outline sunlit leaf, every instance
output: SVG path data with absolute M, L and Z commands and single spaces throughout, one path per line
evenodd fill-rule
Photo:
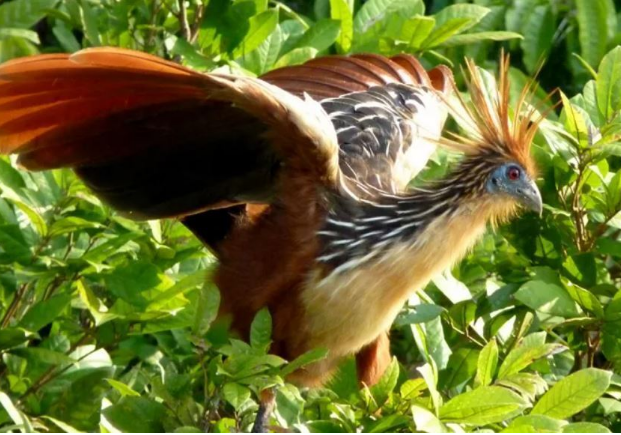
M 495 339 L 491 339 L 481 351 L 478 357 L 477 369 L 475 381 L 475 385 L 480 386 L 486 386 L 491 383 L 495 375 L 498 362 L 498 347 Z
M 560 380 L 537 402 L 532 411 L 532 414 L 540 414 L 558 418 L 567 418 L 579 412 L 588 406 L 604 394 L 610 384 L 611 372 L 593 368 L 588 368 L 574 373 Z
M 452 422 L 465 424 L 480 425 L 488 424 L 498 422 L 512 417 L 520 413 L 529 406 L 528 402 L 515 393 L 502 387 L 489 386 L 479 388 L 459 395 L 444 404 L 440 410 L 440 419 L 444 422 Z

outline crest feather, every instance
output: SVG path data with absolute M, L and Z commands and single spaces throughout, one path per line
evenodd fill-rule
M 530 153 L 530 148 L 539 125 L 545 116 L 527 102 L 533 96 L 536 82 L 532 80 L 522 89 L 514 111 L 511 107 L 510 99 L 509 56 L 502 53 L 500 61 L 498 79 L 494 80 L 493 76 L 480 68 L 470 59 L 466 59 L 466 84 L 470 97 L 470 102 L 466 102 L 458 91 L 454 92 L 455 98 L 447 102 L 451 114 L 464 131 L 464 135 L 452 133 L 441 141 L 441 145 L 470 155 L 487 153 L 499 155 L 503 158 L 511 159 L 522 165 L 530 174 L 534 173 L 534 163 Z

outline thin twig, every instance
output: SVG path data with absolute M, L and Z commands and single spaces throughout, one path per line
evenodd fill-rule
M 151 24 L 148 32 L 147 37 L 143 45 L 143 49 L 148 52 L 150 48 L 153 44 L 156 33 L 156 26 L 157 16 L 161 8 L 161 3 L 157 0 L 153 0 L 153 5 L 151 11 L 150 24 Z
M 18 288 L 13 299 L 12 299 L 11 303 L 7 309 L 0 325 L 4 328 L 8 327 L 11 319 L 17 310 L 20 303 L 27 289 L 28 283 L 24 283 Z
M 196 11 L 193 24 L 191 28 L 191 34 L 189 42 L 193 44 L 196 40 L 198 36 L 201 24 L 202 24 L 203 16 L 205 11 L 205 7 L 203 3 L 202 3 L 197 7 Z
M 183 36 L 187 40 L 185 41 L 191 42 L 192 37 L 192 33 L 188 22 L 187 15 L 187 10 L 185 0 L 178 0 L 179 8 L 180 8 L 179 19 Z
M 578 175 L 575 183 L 574 196 L 572 202 L 572 211 L 577 234 L 576 245 L 580 252 L 585 252 L 587 243 L 584 225 L 584 211 L 581 206 L 580 201 L 580 191 L 581 191 L 584 174 L 584 166 L 580 163 Z

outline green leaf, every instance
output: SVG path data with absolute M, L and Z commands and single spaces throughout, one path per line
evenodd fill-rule
M 102 228 L 102 225 L 99 223 L 85 220 L 85 219 L 73 216 L 62 218 L 53 223 L 49 231 L 50 237 L 54 237 L 60 235 L 77 231 L 92 228 Z
M 16 348 L 9 351 L 9 353 L 23 358 L 32 363 L 41 363 L 55 365 L 61 365 L 75 363 L 74 359 L 68 356 L 63 353 L 40 347 L 34 347 L 30 348 Z
M 563 263 L 563 268 L 570 276 L 572 280 L 583 286 L 590 287 L 596 285 L 597 273 L 597 268 L 595 258 L 593 253 L 585 252 L 585 253 L 569 255 Z M 615 196 L 619 195 L 621 198 L 621 189 L 619 189 L 615 186 L 614 188 L 620 191 Z M 618 188 L 621 188 L 621 184 L 619 184 Z M 618 180 L 621 181 L 621 176 Z M 606 186 L 609 188 L 613 186 Z
M 454 304 L 472 299 L 472 295 L 467 286 L 462 282 L 458 280 L 448 271 L 436 276 L 433 280 L 433 282 L 444 295 Z
M 585 69 L 593 79 L 597 79 L 597 73 L 595 70 L 583 57 L 576 53 L 572 53 L 572 55 Z M 586 85 L 583 90 L 583 94 L 586 99 Z M 592 118 L 595 119 L 597 118 Z
M 278 14 L 276 10 L 270 9 L 250 18 L 248 31 L 243 39 L 237 47 L 232 51 L 232 58 L 234 59 L 249 53 L 258 48 L 275 29 L 278 23 Z
M 81 433 L 81 431 L 80 431 L 74 427 L 64 422 L 54 418 L 47 416 L 40 417 L 51 422 L 66 433 Z
M 302 48 L 309 47 L 313 48 L 319 52 L 326 50 L 335 42 L 339 34 L 341 25 L 338 21 L 330 19 L 322 19 L 317 22 L 307 30 L 297 43 L 295 48 Z
M 412 405 L 411 410 L 412 414 L 415 425 L 417 431 L 421 432 L 432 433 L 446 433 L 448 432 L 444 426 L 435 414 L 427 409 L 417 405 Z
M 18 328 L 4 328 L 0 330 L 0 351 L 16 346 L 28 340 L 28 331 Z
M 297 388 L 290 384 L 286 384 L 276 390 L 276 408 L 280 419 L 285 421 L 286 425 L 290 427 L 300 422 L 301 417 L 305 402 Z
M 272 319 L 268 309 L 263 307 L 255 316 L 251 325 L 250 336 L 250 343 L 252 347 L 258 350 L 267 351 L 271 342 L 272 326 Z
M 443 326 L 440 318 L 438 317 L 424 324 L 414 324 L 410 326 L 415 339 L 416 343 L 426 360 L 433 359 L 436 365 L 440 369 L 444 369 L 448 362 L 450 356 L 452 352 L 445 339 Z
M 496 380 L 496 385 L 507 387 L 514 391 L 518 392 L 532 402 L 538 396 L 542 394 L 546 391 L 548 386 L 545 380 L 537 374 L 531 373 L 518 373 Z
M 444 371 L 441 372 L 440 385 L 444 388 L 457 388 L 469 380 L 475 375 L 477 368 L 477 362 L 480 351 L 469 346 L 465 346 L 457 349 L 450 356 L 447 366 Z
M 556 383 L 537 403 L 532 410 L 531 414 L 540 414 L 562 419 L 570 417 L 586 408 L 605 393 L 608 388 L 612 374 L 611 372 L 593 368 L 587 368 L 574 373 Z
M 214 433 L 230 433 L 234 432 L 236 424 L 235 420 L 227 418 L 223 418 L 218 420 L 214 426 Z M 204 433 L 200 428 L 193 426 L 181 426 L 176 428 L 173 433 Z
M 271 69 L 277 60 L 283 45 L 283 33 L 280 26 L 278 24 L 274 31 L 258 48 L 245 56 L 243 66 L 259 75 L 264 73 Z
M 559 286 L 541 281 L 536 280 L 525 283 L 515 294 L 515 298 L 527 306 L 543 313 L 569 318 L 577 316 L 581 313 L 576 304 L 566 291 Z
M 163 420 L 167 413 L 166 407 L 162 404 L 144 397 L 139 397 L 125 396 L 117 403 L 104 409 L 102 413 L 111 424 L 117 429 L 124 432 L 137 432 L 139 433 L 164 432 Z
M 82 258 L 87 261 L 98 263 L 102 262 L 115 253 L 119 252 L 121 248 L 131 241 L 136 241 L 139 237 L 139 235 L 135 233 L 128 233 L 119 235 L 93 248 L 85 254 Z
M 565 288 L 569 295 L 582 307 L 586 310 L 590 312 L 595 314 L 598 318 L 602 319 L 604 316 L 604 310 L 602 305 L 598 298 L 594 294 L 589 291 L 582 288 L 572 283 L 567 283 Z
M 478 358 L 477 369 L 474 386 L 485 386 L 490 385 L 495 375 L 498 362 L 498 347 L 495 339 L 493 337 L 481 351 Z
M 31 257 L 31 251 L 18 225 L 0 225 L 0 263 L 4 262 L 11 263 L 15 261 L 20 262 L 29 260 Z
M 402 399 L 407 400 L 413 399 L 421 395 L 426 388 L 426 384 L 423 378 L 417 378 L 415 379 L 409 379 L 402 384 L 399 389 Z
M 419 0 L 370 0 L 365 2 L 355 16 L 354 23 L 354 28 L 357 33 L 364 33 L 368 30 L 375 24 L 385 18 L 389 14 L 394 11 L 405 6 L 414 8 L 415 7 L 422 2 Z
M 13 190 L 17 190 L 25 187 L 25 183 L 21 174 L 17 170 L 13 168 L 11 164 L 6 161 L 2 158 L 0 158 L 0 184 L 8 187 Z
M 0 392 L 0 403 L 7 413 L 13 422 L 25 433 L 35 433 L 33 426 L 27 416 L 22 413 L 14 404 L 8 395 L 3 392 Z
M 544 343 L 546 332 L 537 332 L 529 335 L 523 338 L 516 348 L 513 349 L 506 357 L 500 367 L 498 374 L 498 378 L 504 378 L 519 372 L 537 360 L 559 352 L 565 349 L 563 345 L 552 343 Z
M 399 364 L 396 358 L 393 357 L 392 361 L 378 382 L 369 389 L 378 407 L 381 407 L 387 400 L 396 387 L 399 375 Z
M 397 320 L 397 325 L 405 325 L 430 322 L 440 316 L 445 309 L 438 305 L 432 304 L 417 304 L 410 309 L 406 314 L 400 316 Z
M 487 386 L 463 393 L 455 397 L 440 408 L 440 418 L 443 422 L 447 422 L 471 425 L 483 425 L 495 423 L 508 419 L 520 413 L 529 406 L 529 403 L 519 395 L 505 388 L 493 386 Z
M 212 271 L 208 269 L 209 270 L 199 270 L 181 279 L 171 287 L 154 297 L 149 305 L 148 310 L 156 310 L 165 308 L 171 301 L 179 296 L 187 293 L 199 287 L 203 287 L 211 276 Z M 213 313 L 200 313 L 204 316 L 211 318 Z M 201 303 L 201 299 L 199 299 L 199 307 Z
M 563 92 L 560 93 L 563 104 L 563 110 L 561 120 L 564 116 L 565 121 L 564 124 L 569 134 L 574 138 L 579 147 L 585 148 L 591 145 L 589 140 L 590 134 L 590 130 L 589 125 L 591 124 L 588 115 L 584 110 L 570 102 Z
M 328 16 L 330 12 L 330 4 L 329 0 L 314 0 L 314 4 L 313 9 L 315 16 L 316 20 L 322 19 L 328 17 Z
M 43 237 L 47 235 L 48 230 L 46 222 L 43 218 L 37 211 L 26 204 L 20 201 L 9 199 L 7 200 L 12 203 L 24 213 L 29 219 L 39 235 Z
M 79 296 L 82 301 L 86 306 L 93 317 L 95 321 L 95 325 L 99 326 L 118 317 L 118 314 L 108 313 L 108 309 L 103 302 L 96 297 L 84 279 L 79 279 L 76 284 Z
M 157 313 L 152 313 L 158 317 L 154 319 L 148 319 L 150 313 L 146 312 L 143 316 L 147 318 L 141 331 L 143 334 L 180 329 L 184 329 L 193 326 L 196 317 L 195 312 L 191 307 L 185 307 L 177 311 L 176 310 L 170 315 L 162 317 Z
M 601 331 L 602 342 L 601 346 L 604 356 L 609 360 L 617 363 L 621 362 L 621 321 L 605 321 Z
M 62 48 L 67 52 L 72 53 L 77 51 L 82 48 L 75 36 L 69 28 L 62 21 L 58 21 L 52 30 L 53 34 L 58 40 Z
M 610 120 L 621 108 L 621 47 L 617 46 L 604 56 L 599 66 L 597 75 L 596 86 L 597 103 L 601 114 L 605 120 Z
M 306 425 L 312 433 L 347 433 L 348 431 L 343 427 L 341 423 L 335 420 L 314 420 L 306 423 Z
M 596 423 L 586 422 L 579 422 L 566 425 L 562 428 L 562 433 L 612 433 L 609 429 L 600 424 Z
M 215 67 L 215 63 L 210 59 L 206 57 L 190 43 L 184 39 L 173 35 L 168 35 L 165 40 L 165 44 L 170 53 L 174 55 L 182 56 L 185 64 L 194 69 L 201 70 L 212 69 Z M 151 226 L 154 225 L 150 223 Z
M 124 397 L 129 396 L 140 397 L 140 394 L 127 385 L 122 382 L 112 379 L 106 379 L 107 382 Z
M 35 32 L 30 30 L 17 28 L 0 28 L 0 39 L 11 37 L 16 37 L 25 39 L 35 44 L 40 44 L 39 35 Z
M 482 20 L 490 11 L 489 8 L 475 4 L 455 4 L 446 7 L 433 16 L 435 18 L 437 26 L 441 26 L 457 19 L 468 19 L 468 24 L 462 28 L 465 30 L 472 27 Z
M 434 28 L 435 24 L 435 19 L 432 17 L 418 16 L 410 19 L 405 22 L 401 31 L 400 39 L 407 43 L 409 48 L 413 50 L 418 50 Z
M 566 424 L 564 421 L 541 415 L 529 415 L 525 416 L 516 417 L 507 428 L 502 432 L 506 433 L 521 432 L 517 430 L 521 427 L 529 427 L 534 429 L 538 433 L 559 433 Z
M 39 54 L 37 47 L 30 42 L 22 38 L 10 37 L 4 39 L 0 39 L 0 62 L 4 62 L 15 58 L 29 56 Z
M 52 9 L 58 2 L 58 0 L 14 0 L 16 1 L 6 2 L 0 5 L 0 28 L 30 28 L 46 16 L 46 10 Z
M 552 47 L 553 40 L 556 29 L 556 27 L 550 24 L 554 22 L 554 18 L 550 5 L 537 5 L 528 15 L 527 22 L 523 25 L 522 30 L 524 37 L 520 44 L 524 53 L 523 60 L 528 71 L 534 73 L 542 62 L 546 60 L 546 56 Z
M 235 410 L 239 410 L 251 396 L 251 392 L 249 388 L 236 383 L 231 382 L 224 385 L 223 389 L 223 393 L 225 400 L 233 406 Z
M 294 48 L 297 42 L 302 36 L 309 26 L 305 22 L 301 22 L 297 20 L 290 19 L 283 21 L 279 24 L 283 34 L 283 45 L 280 53 L 287 53 Z
M 424 366 L 417 367 L 417 371 L 421 374 L 429 391 L 436 414 L 437 414 L 442 404 L 442 397 L 439 392 L 437 388 L 437 367 L 435 367 L 435 364 L 432 359 L 431 361 L 423 365 Z
M 60 389 L 54 396 L 54 400 L 47 409 L 48 415 L 61 420 L 80 430 L 92 429 L 97 428 L 101 418 L 101 404 L 104 394 L 110 390 L 104 379 L 112 376 L 112 369 L 109 357 L 104 350 L 100 350 L 83 359 L 58 380 L 66 385 L 66 388 Z M 80 348 L 70 356 L 77 360 L 95 347 L 94 346 L 87 346 Z M 107 356 L 108 361 L 101 360 Z M 102 367 L 102 363 L 108 366 Z
M 220 304 L 220 294 L 216 286 L 211 283 L 206 283 L 200 291 L 199 296 L 194 323 L 193 333 L 201 336 L 206 333 L 217 316 Z
M 164 284 L 166 278 L 155 265 L 145 261 L 134 261 L 125 266 L 114 269 L 112 273 L 104 275 L 104 279 L 108 288 L 113 294 L 135 306 L 144 308 L 149 305 L 148 291 L 153 290 Z
M 69 304 L 72 298 L 71 294 L 58 294 L 47 300 L 40 301 L 35 304 L 29 309 L 20 322 L 19 326 L 27 330 L 34 332 L 39 330 L 56 319 L 60 314 Z
M 340 22 L 340 31 L 336 41 L 336 46 L 339 53 L 348 53 L 351 47 L 353 38 L 353 10 L 348 0 L 330 0 L 330 15 L 332 19 Z
M 297 48 L 292 50 L 284 55 L 278 60 L 274 66 L 274 68 L 280 68 L 285 66 L 289 66 L 301 64 L 313 58 L 318 54 L 317 50 L 311 47 L 305 47 L 303 48 Z
M 365 427 L 365 432 L 370 433 L 396 433 L 396 428 L 407 425 L 409 422 L 411 420 L 403 415 L 395 414 L 380 418 L 369 425 Z
M 85 35 L 89 42 L 93 46 L 101 46 L 101 41 L 96 16 L 88 1 L 89 0 L 81 0 L 80 16 Z
M 440 25 L 436 21 L 436 26 L 433 30 L 421 45 L 421 49 L 427 49 L 435 47 L 443 43 L 453 36 L 471 26 L 472 20 L 468 18 L 453 18 Z
M 598 64 L 605 53 L 608 37 L 607 13 L 606 0 L 576 0 L 575 3 L 577 12 L 578 32 L 582 57 L 589 62 L 590 65 L 594 66 Z
M 523 37 L 518 33 L 506 31 L 485 31 L 481 32 L 476 32 L 452 36 L 441 44 L 445 47 L 451 47 L 461 45 L 467 45 L 474 44 L 486 41 L 503 41 L 513 39 L 522 39 Z
M 324 349 L 314 349 L 303 354 L 285 366 L 281 371 L 281 375 L 283 378 L 298 369 L 323 359 L 328 355 L 328 351 Z

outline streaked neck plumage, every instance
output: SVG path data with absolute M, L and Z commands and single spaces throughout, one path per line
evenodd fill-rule
M 453 217 L 467 215 L 482 221 L 483 225 L 489 220 L 494 220 L 510 213 L 512 206 L 501 198 L 493 198 L 484 190 L 493 165 L 484 159 L 470 158 L 463 161 L 443 179 L 431 183 L 423 188 L 416 188 L 404 194 L 396 195 L 380 192 L 375 199 L 360 203 L 354 201 L 340 200 L 332 207 L 324 225 L 318 234 L 321 240 L 322 250 L 317 260 L 329 266 L 337 273 L 359 266 L 378 258 L 395 246 L 409 245 L 413 247 L 421 242 L 421 235 L 436 222 L 447 222 Z M 438 232 L 438 242 L 441 243 L 442 231 L 441 227 Z M 480 223 L 473 221 L 473 225 Z

